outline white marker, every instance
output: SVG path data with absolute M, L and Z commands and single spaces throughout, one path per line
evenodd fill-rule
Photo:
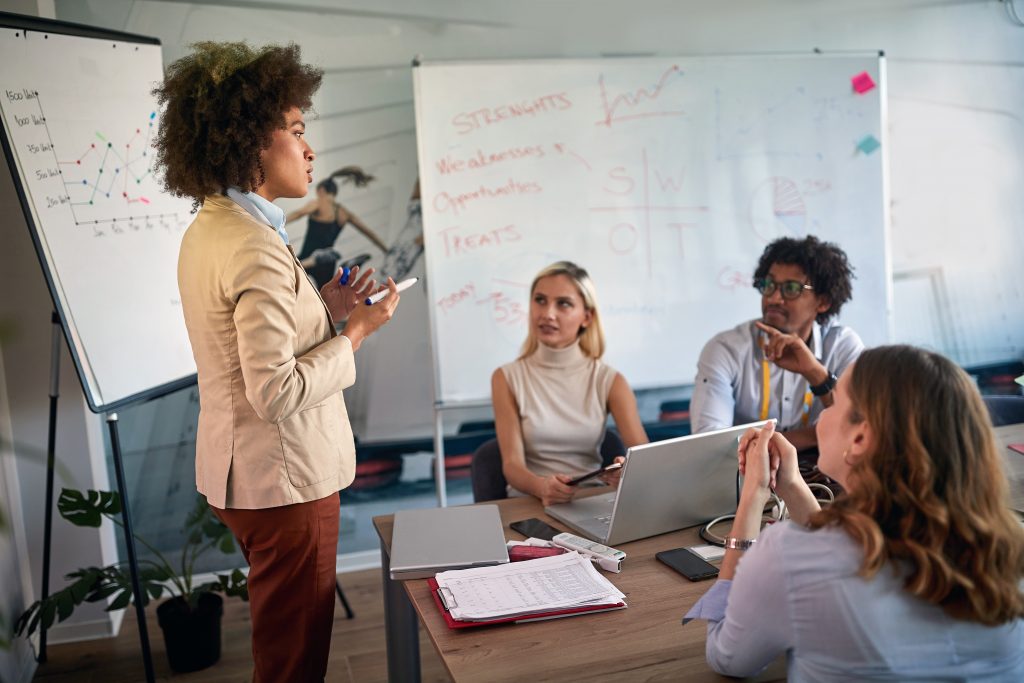
M 386 288 L 372 295 L 365 300 L 366 305 L 372 305 L 386 298 L 391 291 Z M 418 277 L 414 277 L 405 280 L 397 284 L 396 288 L 398 292 L 404 291 L 413 285 L 418 281 Z

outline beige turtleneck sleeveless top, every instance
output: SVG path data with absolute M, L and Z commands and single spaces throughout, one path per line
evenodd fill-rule
M 595 469 L 601 462 L 599 450 L 603 438 L 608 412 L 608 397 L 617 372 L 599 360 L 586 357 L 577 343 L 563 349 L 553 349 L 540 343 L 535 354 L 500 367 L 517 403 L 524 444 L 526 464 L 531 472 L 540 476 L 555 474 L 579 475 Z M 510 495 L 519 493 L 510 488 Z

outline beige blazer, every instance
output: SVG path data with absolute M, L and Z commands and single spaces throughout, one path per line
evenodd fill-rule
M 292 252 L 273 229 L 257 220 L 226 196 L 208 196 L 197 216 L 184 235 L 179 253 L 178 280 L 184 317 L 198 371 L 200 409 L 196 453 L 196 486 L 215 508 L 261 509 L 321 499 L 346 487 L 354 478 L 356 450 L 341 389 L 353 385 L 356 373 L 351 342 L 344 336 L 336 336 L 329 312 Z

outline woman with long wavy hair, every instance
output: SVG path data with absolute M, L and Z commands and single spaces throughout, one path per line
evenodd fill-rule
M 771 426 L 748 432 L 739 443 L 739 465 L 744 478 L 740 502 L 718 580 L 686 617 L 708 619 L 707 658 L 713 669 L 728 675 L 753 675 L 781 653 L 788 653 L 789 681 L 883 680 L 1024 681 L 1024 530 L 1010 510 L 1007 483 L 987 411 L 969 376 L 943 356 L 905 345 L 868 349 L 838 381 L 834 405 L 825 411 L 817 425 L 821 470 L 842 484 L 846 492 L 823 511 L 798 473 L 795 449 Z M 775 524 L 758 535 L 763 510 L 773 488 L 787 505 L 791 521 Z

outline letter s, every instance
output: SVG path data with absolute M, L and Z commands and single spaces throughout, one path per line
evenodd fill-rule
M 617 195 L 625 196 L 631 193 L 635 187 L 635 183 L 624 167 L 620 166 L 611 169 L 608 173 L 609 179 L 624 186 L 624 188 L 617 189 L 606 186 L 602 187 L 606 192 Z
M 474 120 L 468 114 L 463 112 L 455 115 L 452 119 L 452 123 L 455 127 L 458 134 L 463 135 L 467 134 L 473 131 L 476 127 Z

